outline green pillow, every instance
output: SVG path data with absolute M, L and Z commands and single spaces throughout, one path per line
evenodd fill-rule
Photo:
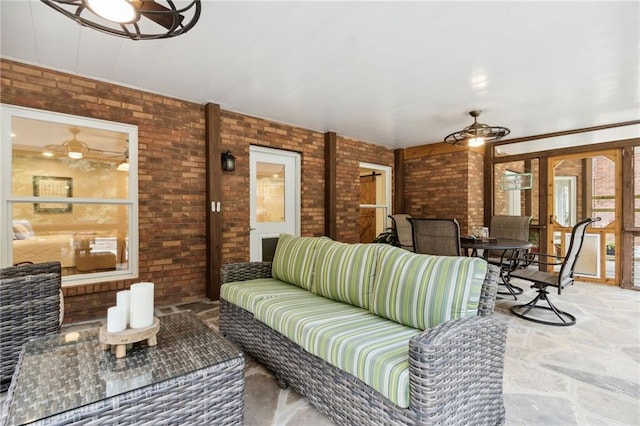
M 467 257 L 434 256 L 415 254 L 407 251 L 392 248 L 380 250 L 378 264 L 374 282 L 370 312 L 408 326 L 423 330 L 431 328 L 445 321 L 477 315 L 478 304 L 481 290 L 487 270 L 487 263 L 483 259 Z
M 272 277 L 308 290 L 311 290 L 316 254 L 316 246 L 321 241 L 331 241 L 327 239 L 315 237 L 298 237 L 287 234 L 281 234 L 278 240 L 272 264 Z
M 366 309 L 369 308 L 371 288 L 375 272 L 378 244 L 351 244 L 332 241 L 318 245 L 316 255 L 316 263 L 313 284 L 311 291 L 319 295 Z

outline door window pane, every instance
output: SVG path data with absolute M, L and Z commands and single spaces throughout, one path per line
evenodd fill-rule
M 257 162 L 256 167 L 257 192 L 256 197 L 257 204 L 256 217 L 258 222 L 264 223 L 268 222 L 273 223 L 278 223 L 285 222 L 285 172 L 284 165 L 275 163 Z

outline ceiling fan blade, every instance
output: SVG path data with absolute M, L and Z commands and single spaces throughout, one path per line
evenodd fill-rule
M 142 15 L 169 30 L 174 27 L 174 22 L 177 27 L 183 20 L 184 16 L 176 13 L 172 14 L 172 10 L 151 0 L 142 0 L 139 10 Z M 162 12 L 164 13 L 157 13 Z

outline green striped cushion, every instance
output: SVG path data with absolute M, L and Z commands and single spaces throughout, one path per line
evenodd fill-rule
M 408 340 L 421 332 L 419 331 L 373 315 L 366 310 L 308 293 L 307 296 L 286 297 L 275 299 L 264 299 L 258 302 L 255 317 L 290 339 L 309 352 L 323 359 L 329 363 L 355 376 L 378 391 L 393 402 L 403 407 L 409 406 Z
M 372 293 L 371 312 L 378 315 L 417 329 L 426 330 L 448 320 L 477 315 L 478 302 L 487 267 L 486 261 L 478 258 L 435 256 L 422 255 L 400 250 L 381 249 Z
M 281 234 L 278 240 L 272 264 L 272 276 L 283 281 L 308 290 L 312 287 L 313 269 L 315 264 L 316 248 L 317 244 L 325 239 L 313 237 L 297 237 L 286 234 Z
M 409 404 L 409 370 L 408 357 L 409 339 L 421 333 L 421 331 L 369 314 L 352 318 L 336 318 L 333 322 L 316 325 L 309 331 L 305 349 L 337 367 L 357 377 L 400 407 L 407 408 Z
M 349 244 L 331 241 L 318 246 L 315 272 L 311 291 L 322 296 L 335 300 L 351 304 L 365 309 L 369 309 L 370 293 L 375 271 L 375 266 L 378 244 Z
M 367 310 L 331 300 L 308 292 L 304 294 L 274 299 L 264 299 L 258 302 L 254 314 L 256 318 L 300 345 L 304 347 L 303 342 L 309 325 L 325 322 L 331 323 L 338 317 L 348 317 L 370 315 Z
M 255 307 L 257 302 L 263 299 L 301 294 L 308 294 L 308 291 L 273 278 L 260 278 L 258 279 L 222 284 L 220 297 L 254 314 Z

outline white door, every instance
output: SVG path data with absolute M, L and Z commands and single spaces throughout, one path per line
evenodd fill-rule
M 250 261 L 256 261 L 269 260 L 274 246 L 275 238 L 284 233 L 295 235 L 300 235 L 300 155 L 294 152 L 251 146 L 250 151 Z

